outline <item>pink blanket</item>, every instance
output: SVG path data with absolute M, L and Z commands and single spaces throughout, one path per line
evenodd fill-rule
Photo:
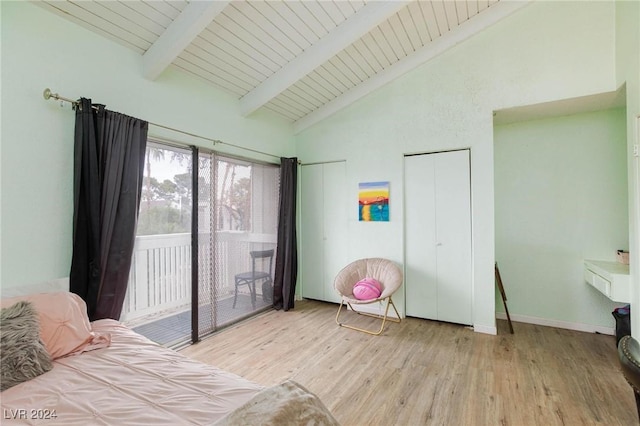
M 1 393 L 2 425 L 110 425 L 210 425 L 245 403 L 260 391 L 262 387 L 233 374 L 189 359 L 174 351 L 161 347 L 113 320 L 100 320 L 91 324 L 94 332 L 111 334 L 111 345 L 107 348 L 94 350 L 80 355 L 56 359 L 52 370 L 27 382 L 15 386 Z

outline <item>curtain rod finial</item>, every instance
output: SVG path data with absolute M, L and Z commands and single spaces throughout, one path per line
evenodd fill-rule
M 56 100 L 63 100 L 65 99 L 61 99 L 58 93 L 54 93 L 48 88 L 46 88 L 43 92 L 43 96 L 45 100 L 50 100 L 48 99 L 52 98 Z

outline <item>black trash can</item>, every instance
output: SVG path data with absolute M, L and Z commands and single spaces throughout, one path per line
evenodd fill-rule
M 612 314 L 615 319 L 616 323 L 615 331 L 616 335 L 616 348 L 620 340 L 623 337 L 627 335 L 631 335 L 630 312 L 630 305 L 626 305 L 626 306 L 614 309 Z

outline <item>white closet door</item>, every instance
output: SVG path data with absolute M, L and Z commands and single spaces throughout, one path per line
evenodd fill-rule
M 472 294 L 471 277 L 471 232 L 470 209 L 470 181 L 469 152 L 465 150 L 438 154 L 436 165 L 436 174 L 435 218 L 437 225 L 436 245 L 437 255 L 438 297 L 438 320 L 466 324 L 472 324 L 471 314 L 472 310 L 471 298 Z
M 339 303 L 340 298 L 333 288 L 334 277 L 346 264 L 348 243 L 347 210 L 346 162 L 341 162 L 307 165 L 301 166 L 301 258 L 300 256 L 302 297 Z
M 469 151 L 457 151 L 405 157 L 405 185 L 406 297 L 407 315 L 471 325 L 472 319 L 470 190 Z
M 301 166 L 300 174 L 301 200 L 301 254 L 300 258 L 301 274 L 302 297 L 323 300 L 324 296 L 323 271 L 324 231 L 323 227 L 324 219 L 323 174 L 323 164 Z
M 405 157 L 405 225 L 406 229 L 405 242 L 405 277 L 406 311 L 407 315 L 417 317 L 431 319 L 438 319 L 438 306 L 437 301 L 438 295 L 436 257 L 436 226 L 434 210 L 435 196 L 435 158 L 433 154 Z
M 344 267 L 347 256 L 347 209 L 348 205 L 346 197 L 346 169 L 345 162 L 325 163 L 324 166 L 324 248 L 324 285 L 325 291 L 324 300 L 339 303 L 340 298 L 333 285 L 337 273 Z

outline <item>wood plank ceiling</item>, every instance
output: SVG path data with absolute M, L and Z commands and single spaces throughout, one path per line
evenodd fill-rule
M 238 97 L 243 114 L 248 115 L 260 108 L 266 108 L 294 122 L 295 130 L 299 131 L 340 109 L 394 78 L 512 13 L 528 1 L 464 0 L 363 1 L 359 0 L 205 1 L 168 0 L 84 1 L 68 0 L 36 2 L 42 7 L 142 54 L 146 78 L 154 79 L 168 66 L 182 70 Z

